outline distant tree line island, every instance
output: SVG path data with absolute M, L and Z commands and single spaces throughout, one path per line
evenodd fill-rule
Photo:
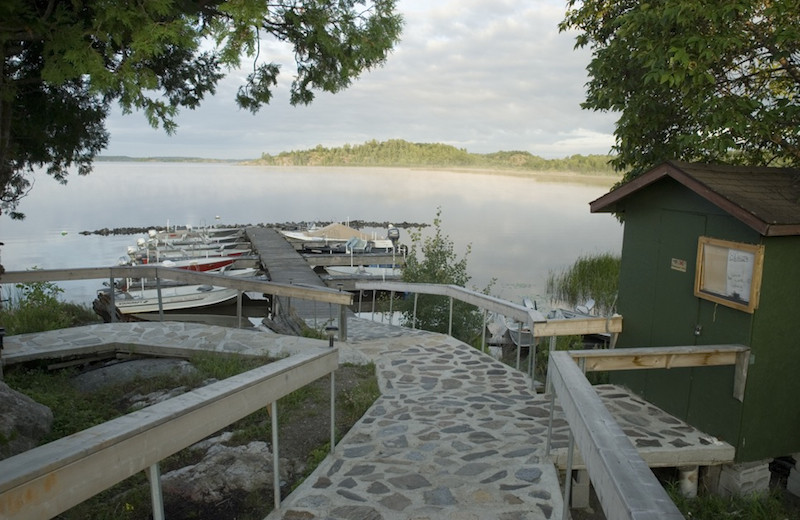
M 358 145 L 346 145 L 334 148 L 327 148 L 320 145 L 308 150 L 281 152 L 276 155 L 263 154 L 259 160 L 253 162 L 261 165 L 284 166 L 354 166 L 377 167 L 457 167 L 483 169 L 566 172 L 596 175 L 619 175 L 610 164 L 614 156 L 606 155 L 575 155 L 559 159 L 545 159 L 523 151 L 502 151 L 485 154 L 470 153 L 464 149 L 440 143 L 413 143 L 398 139 L 394 139 L 381 142 L 374 140 Z

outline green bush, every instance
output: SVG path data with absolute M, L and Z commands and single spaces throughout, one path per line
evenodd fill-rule
M 6 330 L 6 334 L 11 335 L 52 330 L 98 322 L 99 318 L 91 309 L 86 306 L 60 301 L 59 297 L 65 291 L 56 284 L 51 282 L 30 282 L 15 284 L 16 296 L 9 298 L 8 304 L 0 310 L 0 322 Z
M 471 245 L 467 246 L 465 255 L 461 258 L 456 254 L 453 241 L 441 231 L 441 208 L 437 208 L 437 212 L 433 222 L 434 235 L 423 239 L 419 230 L 410 234 L 412 242 L 403 271 L 403 282 L 452 285 L 466 287 L 471 278 L 467 271 L 467 259 L 471 251 Z M 450 302 L 449 297 L 419 294 L 417 298 L 415 314 L 413 296 L 401 301 L 398 307 L 402 314 L 403 325 L 434 332 L 448 333 L 450 322 Z M 471 343 L 476 336 L 480 334 L 483 321 L 481 312 L 475 307 L 466 303 L 454 300 L 452 316 L 452 336 L 467 343 Z M 483 290 L 488 294 L 491 285 Z

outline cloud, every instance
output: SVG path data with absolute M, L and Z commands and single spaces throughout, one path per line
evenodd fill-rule
M 364 74 L 348 89 L 336 94 L 320 93 L 310 106 L 291 107 L 288 102 L 288 90 L 292 75 L 291 50 L 280 44 L 265 42 L 261 53 L 282 64 L 283 73 L 273 102 L 255 115 L 237 108 L 233 98 L 245 71 L 238 71 L 221 82 L 217 94 L 196 111 L 184 111 L 180 116 L 178 134 L 170 137 L 149 128 L 140 113 L 125 117 L 115 112 L 109 120 L 111 140 L 107 155 L 157 155 L 247 158 L 288 150 L 361 143 L 367 140 L 398 138 L 416 142 L 443 142 L 481 154 L 501 150 L 524 150 L 546 157 L 609 152 L 615 116 L 582 111 L 589 53 L 573 50 L 574 34 L 558 33 L 557 25 L 564 15 L 563 2 L 512 0 L 489 2 L 478 0 L 431 2 L 424 0 L 402 0 L 397 4 L 405 19 L 404 37 L 384 66 Z

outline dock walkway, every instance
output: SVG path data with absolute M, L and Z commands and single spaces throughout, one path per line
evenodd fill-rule
M 266 518 L 270 520 L 324 519 L 329 520 L 399 519 L 464 520 L 490 518 L 505 520 L 560 519 L 563 507 L 557 466 L 545 452 L 549 409 L 547 397 L 531 393 L 526 375 L 449 336 L 353 318 L 348 343 L 338 343 L 341 362 L 374 362 L 382 395 L 344 437 L 319 467 Z M 52 355 L 58 349 L 62 354 L 101 348 L 106 344 L 135 342 L 162 346 L 162 353 L 199 348 L 229 352 L 246 352 L 255 349 L 283 350 L 286 354 L 325 345 L 319 340 L 281 336 L 265 332 L 232 330 L 220 327 L 167 323 L 105 324 L 66 330 L 7 337 L 5 355 L 20 360 Z M 699 458 L 708 463 L 724 463 L 733 458 L 733 447 L 709 437 L 615 386 L 602 389 L 601 396 L 627 433 L 645 457 L 690 463 Z M 567 425 L 557 408 L 553 436 L 556 460 L 563 453 L 567 438 Z
M 312 287 L 327 288 L 322 280 L 313 270 L 301 254 L 274 228 L 250 227 L 245 230 L 254 251 L 260 257 L 260 261 L 270 280 L 274 282 Z M 280 297 L 278 308 L 286 310 L 291 307 L 292 311 L 305 320 L 316 320 L 323 314 L 327 318 L 331 311 L 327 305 L 317 305 L 312 301 L 293 299 L 290 304 L 288 298 Z

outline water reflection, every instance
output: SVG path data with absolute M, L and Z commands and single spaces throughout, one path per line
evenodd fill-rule
M 547 273 L 567 267 L 581 254 L 620 251 L 622 228 L 610 215 L 590 215 L 588 203 L 608 191 L 610 184 L 588 184 L 523 177 L 417 169 L 369 168 L 308 168 L 246 167 L 228 164 L 190 163 L 96 163 L 94 174 L 84 177 L 73 176 L 66 187 L 43 175 L 37 176 L 34 188 L 18 208 L 27 214 L 26 221 L 15 222 L 2 215 L 2 261 L 7 270 L 113 265 L 136 236 L 104 237 L 79 235 L 79 231 L 119 227 L 142 227 L 168 224 L 250 224 L 295 221 L 345 221 L 349 219 L 394 222 L 430 222 L 441 207 L 443 232 L 453 240 L 460 257 L 471 243 L 469 267 L 475 287 L 482 288 L 496 278 L 493 294 L 514 300 L 527 296 L 542 300 Z M 93 298 L 91 287 L 82 294 L 70 295 L 76 301 Z M 404 231 L 400 241 L 408 241 L 408 231 Z

